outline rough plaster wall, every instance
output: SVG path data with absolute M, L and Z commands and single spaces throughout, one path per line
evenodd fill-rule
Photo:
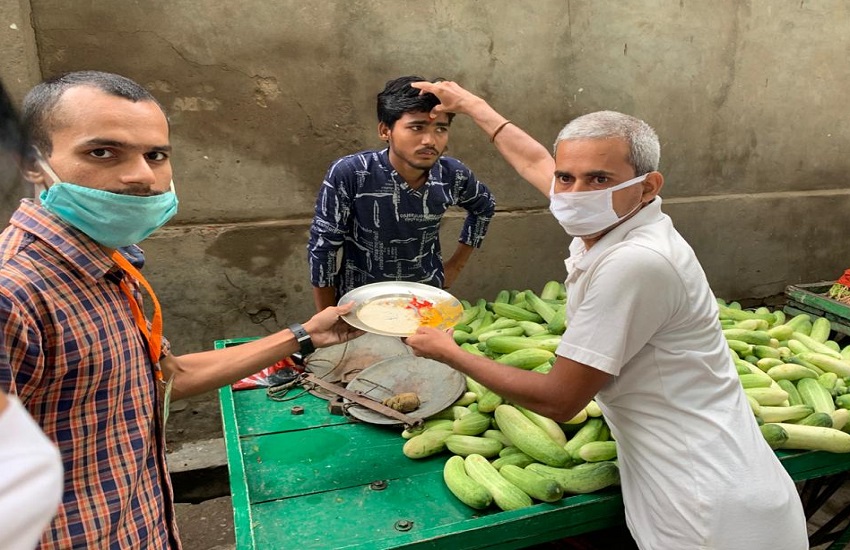
M 150 275 L 165 307 L 166 327 L 178 353 L 208 348 L 216 338 L 262 335 L 308 316 L 312 307 L 304 247 L 315 194 L 328 163 L 342 154 L 377 145 L 373 98 L 386 80 L 405 73 L 448 77 L 468 86 L 548 146 L 567 119 L 602 108 L 621 110 L 649 120 L 662 138 L 666 209 L 697 252 L 717 293 L 734 299 L 780 293 L 788 283 L 836 277 L 850 259 L 844 176 L 850 169 L 845 91 L 850 83 L 850 6 L 841 0 L 810 2 L 644 0 L 640 2 L 586 0 L 533 2 L 430 0 L 416 3 L 387 0 L 338 2 L 246 1 L 237 3 L 31 0 L 44 75 L 89 67 L 123 73 L 148 86 L 170 111 L 180 212 L 170 226 L 146 242 Z M 539 288 L 546 280 L 562 278 L 567 239 L 548 214 L 546 201 L 513 173 L 470 120 L 458 118 L 453 127 L 451 154 L 465 160 L 497 193 L 500 210 L 483 249 L 477 252 L 453 292 L 465 298 L 492 297 L 499 288 Z M 456 214 L 445 221 L 444 248 L 449 254 L 462 219 Z
M 40 80 L 41 76 L 38 66 L 35 37 L 30 21 L 30 6 L 28 0 L 6 0 L 0 3 L 0 55 L 0 76 L 9 94 L 16 100 L 21 100 L 28 90 L 32 86 Z
M 30 21 L 30 9 L 29 2 L 25 0 L 5 0 L 0 3 L 0 77 L 7 92 L 16 102 L 20 101 L 31 87 L 41 79 L 36 51 L 35 36 Z M 0 220 L 6 221 L 17 206 L 20 197 L 27 193 L 27 188 L 19 176 L 15 165 L 6 161 L 8 157 L 0 157 L 0 212 Z

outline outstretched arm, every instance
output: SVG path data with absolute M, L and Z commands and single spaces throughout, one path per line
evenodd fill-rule
M 611 378 L 609 374 L 564 357 L 558 357 L 551 371 L 547 374 L 524 370 L 498 363 L 486 357 L 471 354 L 457 346 L 449 333 L 430 328 L 420 327 L 415 334 L 406 338 L 406 342 L 413 350 L 415 355 L 440 361 L 474 379 L 510 402 L 523 406 L 556 421 L 568 421 L 580 411 Z
M 288 328 L 276 333 L 254 341 L 227 348 L 178 356 L 170 355 L 163 358 L 161 362 L 166 380 L 174 375 L 173 390 L 173 400 L 205 392 L 232 383 L 257 372 L 298 351 L 300 346 L 292 332 Z M 316 348 L 325 347 L 346 341 L 362 334 L 339 318 L 352 309 L 353 303 L 345 306 L 330 307 L 316 314 L 302 325 Z
M 525 179 L 548 198 L 554 171 L 554 159 L 545 147 L 494 109 L 484 100 L 451 81 L 411 83 L 411 86 L 436 95 L 442 103 L 435 106 L 432 113 L 449 112 L 468 115 L 489 136 L 507 162 Z

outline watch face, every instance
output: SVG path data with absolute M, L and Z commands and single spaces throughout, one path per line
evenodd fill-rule
M 311 338 L 302 325 L 296 323 L 289 327 L 295 337 L 297 342 L 299 342 L 301 356 L 305 356 L 315 351 L 315 347 L 312 342 Z

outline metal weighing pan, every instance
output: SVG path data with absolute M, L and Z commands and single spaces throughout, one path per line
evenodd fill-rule
M 407 392 L 415 392 L 419 397 L 421 406 L 407 415 L 414 418 L 426 418 L 447 408 L 463 394 L 466 388 L 466 381 L 463 374 L 440 362 L 415 356 L 397 356 L 379 362 L 365 369 L 358 374 L 347 384 L 346 389 L 363 395 L 378 402 L 397 394 Z M 388 417 L 359 405 L 353 404 L 347 410 L 352 417 L 367 423 L 391 425 L 401 423 L 397 420 Z

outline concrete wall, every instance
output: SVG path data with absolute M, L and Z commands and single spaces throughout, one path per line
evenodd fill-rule
M 0 77 L 7 92 L 18 103 L 30 88 L 41 80 L 41 75 L 36 50 L 36 42 L 34 32 L 30 22 L 30 5 L 28 0 L 5 0 L 0 3 Z M 17 206 L 18 200 L 29 191 L 19 176 L 16 166 L 8 162 L 0 162 L 0 218 L 3 226 Z
M 616 109 L 647 119 L 662 137 L 665 208 L 698 254 L 717 294 L 730 298 L 758 298 L 783 292 L 785 284 L 835 278 L 850 264 L 845 176 L 850 171 L 849 130 L 845 94 L 850 85 L 850 6 L 842 1 L 615 1 L 587 0 L 528 2 L 427 0 L 420 2 L 375 1 L 315 2 L 245 0 L 237 3 L 110 0 L 106 2 L 30 0 L 41 71 L 45 76 L 90 67 L 124 74 L 148 86 L 171 112 L 175 178 L 182 205 L 176 220 L 145 243 L 151 279 L 164 305 L 167 331 L 178 353 L 210 348 L 214 339 L 263 335 L 311 315 L 312 303 L 304 249 L 315 195 L 328 164 L 339 155 L 378 145 L 373 99 L 386 80 L 402 74 L 450 77 L 487 98 L 494 106 L 548 146 L 568 119 L 596 109 Z M 452 128 L 451 154 L 465 160 L 496 192 L 500 209 L 486 241 L 453 290 L 461 298 L 493 297 L 500 288 L 539 288 L 549 279 L 563 279 L 567 239 L 548 213 L 546 201 L 519 179 L 470 121 L 458 118 Z M 445 220 L 444 247 L 450 254 L 462 219 L 459 212 Z M 4 81 L 10 67 L 0 60 Z

